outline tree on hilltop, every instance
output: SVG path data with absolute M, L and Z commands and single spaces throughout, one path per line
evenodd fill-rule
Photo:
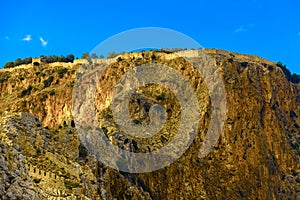
M 116 58 L 114 57 L 118 56 L 118 54 L 112 51 L 111 53 L 110 51 L 107 57 L 108 58 Z
M 98 57 L 96 53 L 92 53 L 91 56 L 92 59 L 98 59 Z
M 66 57 L 67 62 L 73 62 L 75 58 L 73 54 L 68 54 Z
M 81 59 L 90 59 L 90 54 L 88 53 L 83 53 L 81 57 Z
M 8 62 L 4 65 L 4 68 L 13 68 L 14 66 L 14 62 L 10 62 L 12 61 Z

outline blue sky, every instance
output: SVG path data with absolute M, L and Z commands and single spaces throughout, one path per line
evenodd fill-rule
M 83 1 L 73 0 L 32 1 L 14 0 L 3 0 L 0 7 L 0 66 L 16 58 L 35 57 L 42 55 L 64 55 L 72 53 L 79 58 L 83 52 L 89 52 L 102 41 L 120 32 L 135 28 L 146 27 L 161 27 L 175 30 L 183 33 L 193 38 L 204 47 L 213 48 L 219 48 L 236 52 L 257 55 L 275 61 L 283 61 L 292 72 L 300 73 L 300 2 L 296 0 L 275 1 L 267 0 L 234 0 L 230 1 L 218 0 L 170 1 L 160 1 L 156 0 L 148 1 L 113 1 L 87 0 Z

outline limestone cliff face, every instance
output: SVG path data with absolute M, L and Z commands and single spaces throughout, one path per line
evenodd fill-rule
M 124 136 L 121 141 L 118 129 L 111 118 L 110 94 L 115 84 L 125 72 L 137 65 L 153 62 L 169 65 L 184 75 L 195 88 L 203 110 L 200 120 L 199 133 L 188 150 L 181 158 L 169 166 L 154 172 L 142 174 L 131 174 L 118 172 L 105 166 L 86 153 L 85 149 L 80 143 L 71 122 L 72 90 L 78 64 L 64 70 L 60 67 L 43 65 L 39 68 L 17 69 L 10 72 L 0 72 L 0 112 L 3 116 L 1 134 L 1 145 L 20 145 L 19 155 L 24 156 L 23 175 L 33 187 L 25 194 L 30 194 L 32 198 L 47 198 L 59 196 L 69 199 L 74 196 L 95 199 L 260 199 L 299 199 L 300 189 L 300 148 L 300 86 L 289 82 L 280 68 L 276 64 L 254 56 L 241 55 L 218 50 L 206 50 L 220 70 L 226 88 L 227 114 L 223 131 L 215 148 L 207 157 L 200 160 L 197 156 L 207 130 L 211 113 L 206 85 L 189 64 L 180 59 L 159 52 L 139 53 L 127 55 L 111 64 L 98 84 L 97 103 L 96 107 L 101 127 L 105 127 L 110 141 L 114 144 L 124 143 Z M 146 123 L 149 119 L 146 107 L 152 104 L 160 103 L 173 110 L 167 120 L 167 129 L 170 130 L 177 123 L 178 103 L 170 92 L 158 86 L 150 86 L 140 90 L 137 96 L 133 96 L 130 102 L 131 117 L 141 123 Z M 144 147 L 141 141 L 130 138 L 125 140 L 138 145 L 131 151 L 156 150 L 174 136 L 172 130 L 166 135 L 163 129 L 160 135 L 149 140 Z M 31 113 L 41 120 L 42 127 L 31 118 L 24 121 L 24 116 L 10 113 L 23 111 Z M 34 173 L 33 168 L 45 171 L 47 179 Z M 11 134 L 16 129 L 24 140 L 17 140 Z M 8 122 L 17 124 L 13 130 L 4 125 Z M 13 166 L 9 166 L 6 172 L 15 170 Z M 0 186 L 9 180 L 2 178 Z M 0 195 L 9 189 L 0 189 Z M 57 175 L 58 180 L 48 177 Z M 164 97 L 156 98 L 164 92 Z M 9 152 L 16 152 L 12 148 Z M 35 125 L 28 126 L 31 122 Z M 50 129 L 44 129 L 47 125 Z
M 72 89 L 75 76 L 75 71 L 78 67 L 78 65 L 74 65 L 70 67 L 66 68 L 59 66 L 48 66 L 34 67 L 23 69 L 17 69 L 10 71 L 0 72 L 1 81 L 0 89 L 1 93 L 0 97 L 1 101 L 1 114 L 6 110 L 11 112 L 18 111 L 16 112 L 24 111 L 32 113 L 40 119 L 45 126 L 53 127 L 66 121 L 70 121 L 72 119 L 71 115 L 71 111 Z

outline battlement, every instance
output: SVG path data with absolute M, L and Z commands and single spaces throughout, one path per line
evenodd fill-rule
M 84 198 L 83 191 L 82 192 L 83 187 L 81 183 L 79 187 L 71 187 L 73 188 L 68 187 L 70 183 L 73 183 L 74 179 L 65 177 L 60 175 L 59 174 L 44 170 L 33 164 L 27 162 L 25 165 L 26 168 L 29 176 L 31 177 L 34 182 L 38 184 L 41 189 L 42 187 L 44 192 L 45 191 L 42 195 L 48 199 L 52 199 L 53 197 L 61 199 L 76 199 L 80 197 L 80 199 Z
M 51 152 L 46 152 L 46 154 L 45 154 L 47 158 L 48 159 L 52 162 L 58 166 L 60 166 L 64 168 L 66 172 L 70 174 L 70 175 L 79 179 L 79 175 L 81 171 L 80 167 L 79 167 L 74 164 L 68 164 L 68 165 L 63 162 L 59 161 L 56 157 L 55 154 L 49 153 Z
M 52 199 L 53 197 L 57 197 L 61 199 L 75 199 L 80 197 L 84 197 L 82 195 L 82 186 L 81 186 L 77 188 L 72 188 L 72 191 L 70 192 L 65 185 L 66 181 L 72 182 L 72 180 L 51 172 L 41 169 L 37 166 L 33 165 L 29 163 L 26 163 L 25 166 L 28 171 L 29 176 L 35 181 L 38 181 L 39 187 L 44 188 L 45 193 L 42 194 L 49 199 Z
M 126 53 L 118 56 L 114 58 L 98 59 L 92 59 L 92 63 L 95 64 L 110 64 L 116 61 L 120 56 L 120 58 L 129 59 L 134 59 L 143 58 L 143 53 L 141 52 L 132 52 L 130 53 Z M 161 58 L 168 59 L 173 59 L 179 57 L 197 57 L 199 52 L 196 50 L 182 50 L 184 51 L 179 51 L 175 53 L 165 54 L 161 52 L 157 52 L 159 53 Z M 52 67 L 61 66 L 68 68 L 80 64 L 88 64 L 88 61 L 85 59 L 76 59 L 72 62 L 74 63 L 59 62 L 49 63 L 48 65 Z M 38 63 L 41 64 L 42 62 L 40 58 L 32 58 L 32 63 L 30 64 L 24 64 L 13 68 L 5 69 L 0 69 L 0 71 L 12 71 L 16 69 L 26 69 L 34 67 L 34 63 Z
M 199 56 L 199 51 L 197 50 L 184 50 L 176 52 L 167 54 L 159 51 L 157 52 L 156 52 L 161 58 L 171 60 L 169 59 L 174 59 L 180 57 L 195 57 Z M 109 61 L 111 61 L 109 62 L 115 61 L 118 57 L 128 59 L 128 58 L 133 59 L 143 58 L 143 52 L 130 52 L 132 53 L 128 53 L 120 55 L 115 58 L 109 59 L 104 59 Z
M 48 182 L 54 182 L 64 184 L 64 177 L 62 177 L 56 174 L 51 172 L 45 171 L 44 170 L 39 168 L 36 166 L 30 164 L 26 164 L 26 167 L 28 171 L 28 174 L 33 178 L 41 179 L 42 180 Z

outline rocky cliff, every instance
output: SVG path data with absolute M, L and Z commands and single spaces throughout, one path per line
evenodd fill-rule
M 63 199 L 229 199 L 300 199 L 300 148 L 300 86 L 289 82 L 280 68 L 274 63 L 255 56 L 242 55 L 219 50 L 206 50 L 220 71 L 226 89 L 227 111 L 224 128 L 214 149 L 204 158 L 199 159 L 198 154 L 208 127 L 211 115 L 210 100 L 204 80 L 184 59 L 170 56 L 163 52 L 150 52 L 127 54 L 111 63 L 98 84 L 95 107 L 97 111 L 99 124 L 106 134 L 110 142 L 134 152 L 154 151 L 169 142 L 176 132 L 180 107 L 174 95 L 169 91 L 158 85 L 150 85 L 141 89 L 131 98 L 129 108 L 132 119 L 138 124 L 149 124 L 149 106 L 162 103 L 168 112 L 166 124 L 157 136 L 145 141 L 131 138 L 119 130 L 112 117 L 110 94 L 119 78 L 133 67 L 147 63 L 158 63 L 167 65 L 183 74 L 196 91 L 202 112 L 199 121 L 199 131 L 188 150 L 177 161 L 162 169 L 149 173 L 135 174 L 125 173 L 108 167 L 95 159 L 79 141 L 72 114 L 72 93 L 75 80 L 81 65 L 75 64 L 67 67 L 42 64 L 41 66 L 0 72 L 0 112 L 1 116 L 0 127 L 0 183 L 0 199 L 54 199 L 59 197 Z

